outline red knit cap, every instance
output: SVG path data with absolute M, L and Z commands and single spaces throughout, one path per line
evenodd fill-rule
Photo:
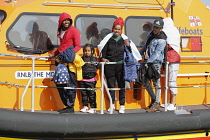
M 92 35 L 98 35 L 97 23 L 95 22 L 94 22 L 88 26 L 86 30 L 86 32 Z
M 113 26 L 117 24 L 121 25 L 122 28 L 124 26 L 124 22 L 122 18 L 120 16 L 118 19 L 117 18 L 113 24 Z

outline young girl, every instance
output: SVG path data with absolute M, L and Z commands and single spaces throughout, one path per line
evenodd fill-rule
M 83 80 L 79 81 L 80 87 L 83 88 L 95 88 L 95 87 L 97 80 L 95 77 L 96 75 L 96 68 L 97 70 L 100 66 L 96 58 L 96 57 L 93 56 L 94 52 L 94 50 L 93 45 L 89 44 L 85 44 L 84 48 L 83 49 L 83 53 L 82 60 L 83 58 L 84 62 L 88 62 L 90 63 L 86 63 L 82 68 L 83 74 Z M 96 93 L 94 89 L 92 90 L 81 90 L 82 99 L 83 107 L 80 111 L 80 112 L 95 113 L 96 113 L 96 106 L 97 108 L 96 99 Z M 90 109 L 88 109 L 88 103 L 90 103 Z

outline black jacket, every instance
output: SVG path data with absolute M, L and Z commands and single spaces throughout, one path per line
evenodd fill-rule
M 82 69 L 83 79 L 90 79 L 96 76 L 97 75 L 96 70 L 97 69 L 101 68 L 100 67 L 100 64 L 98 62 L 96 57 L 92 56 L 88 57 L 89 56 L 84 56 L 81 58 L 85 61 L 83 62 L 92 62 L 90 63 L 84 63 L 86 64 L 82 66 Z
M 84 56 L 81 58 L 85 61 L 83 62 L 93 62 L 91 64 L 89 63 L 84 63 L 86 64 L 82 66 L 82 71 L 85 72 L 96 72 L 96 69 L 100 69 L 100 65 L 97 60 L 97 58 L 93 56 L 87 57 L 88 56 Z
M 161 76 L 155 68 L 153 64 L 149 64 L 147 69 L 144 63 L 143 63 L 137 71 L 137 78 L 136 82 L 140 84 L 141 85 L 146 86 L 146 85 L 148 82 L 149 81 L 153 79 L 156 81 L 161 77 Z
M 108 59 L 111 62 L 116 62 L 122 60 L 123 60 L 124 56 L 124 42 L 123 38 L 119 39 L 117 42 L 112 38 L 110 38 L 107 42 L 102 51 L 102 58 Z

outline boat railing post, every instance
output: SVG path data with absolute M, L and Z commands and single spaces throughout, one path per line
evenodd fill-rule
M 104 114 L 104 108 L 103 110 L 104 106 L 104 64 L 106 63 L 102 62 L 101 63 L 101 99 L 99 100 L 101 100 L 100 104 L 100 108 L 101 114 Z
M 35 61 L 36 57 L 32 57 L 32 76 L 33 74 L 32 79 L 32 89 L 31 102 L 31 112 L 34 112 L 34 86 L 35 88 L 34 83 L 34 79 L 35 65 Z
M 167 111 L 167 107 L 168 95 L 168 70 L 169 62 L 166 62 L 165 65 L 165 100 L 164 111 Z
M 110 108 L 109 113 L 112 114 L 113 114 L 113 110 L 112 105 L 113 105 L 112 98 L 110 94 L 108 86 L 106 82 L 105 83 L 105 78 L 102 80 L 104 80 L 104 84 L 107 94 L 109 98 L 110 105 L 109 110 Z M 111 64 L 116 64 L 116 62 L 109 62 L 105 63 L 110 65 Z M 113 90 L 113 89 L 112 88 L 112 90 Z
M 112 104 L 112 98 L 110 94 L 109 89 L 106 82 L 104 82 L 105 87 L 107 94 L 109 98 L 110 104 L 110 111 L 109 109 L 110 114 L 113 114 L 113 110 L 112 106 L 113 102 Z M 105 80 L 104 79 L 104 81 L 105 81 Z
M 103 107 L 104 103 L 104 88 L 105 88 L 110 101 L 110 114 L 113 114 L 113 108 L 111 108 L 112 104 L 112 99 L 110 94 L 109 91 L 107 84 L 105 80 L 104 73 L 104 67 L 105 63 L 107 64 L 109 63 L 103 62 L 100 63 L 102 64 L 101 71 L 101 94 L 102 92 L 101 97 L 101 114 L 104 114 L 104 109 L 103 111 L 104 105 Z
M 29 80 L 28 81 L 28 82 L 22 94 L 20 104 L 20 110 L 23 111 L 24 111 L 24 106 L 23 108 L 24 102 L 24 98 L 30 84 L 33 77 L 34 77 L 33 72 Z

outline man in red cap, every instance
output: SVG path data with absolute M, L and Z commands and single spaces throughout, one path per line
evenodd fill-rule
M 59 47 L 54 49 L 51 54 L 49 54 L 50 57 L 59 55 L 61 53 L 68 50 L 68 49 L 73 47 L 73 49 L 75 53 L 79 51 L 81 47 L 80 46 L 80 33 L 78 29 L 72 26 L 72 20 L 70 15 L 64 12 L 60 16 L 58 26 L 58 36 L 60 40 L 60 45 Z M 74 72 L 68 71 L 69 75 L 69 80 L 67 84 L 56 84 L 58 90 L 62 101 L 63 103 L 66 107 L 63 109 L 58 110 L 59 113 L 73 113 L 74 111 L 74 104 L 76 96 L 76 90 L 74 89 L 64 89 L 64 87 L 76 87 L 75 74 Z

